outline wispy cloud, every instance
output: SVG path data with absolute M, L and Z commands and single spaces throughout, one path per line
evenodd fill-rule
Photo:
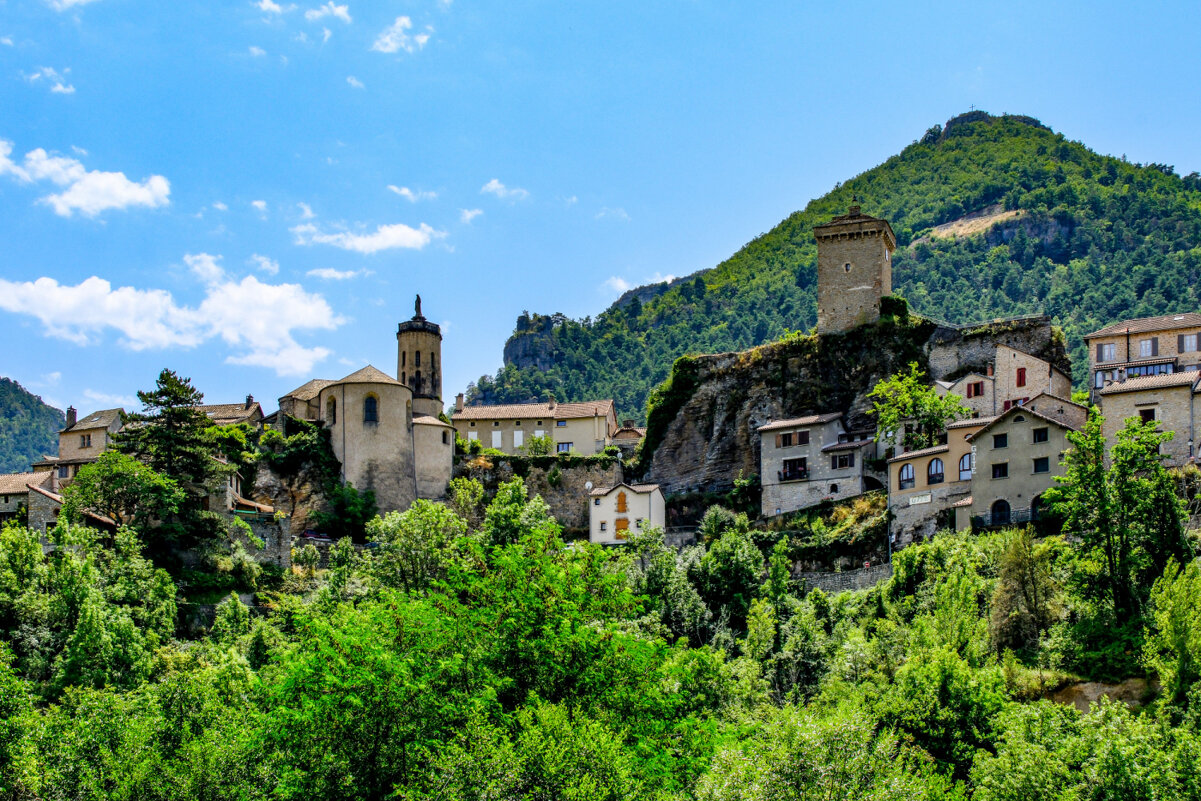
M 258 9 L 266 13 L 280 15 L 293 11 L 297 7 L 294 5 L 282 5 L 277 3 L 272 0 L 259 0 L 255 5 Z
M 525 199 L 529 197 L 529 192 L 523 188 L 517 187 L 508 188 L 497 179 L 494 178 L 481 187 L 480 194 L 492 194 L 501 199 Z
M 437 193 L 433 191 L 414 191 L 407 187 L 399 187 L 395 185 L 386 185 L 388 190 L 405 199 L 414 204 L 419 201 L 437 199 Z
M 250 275 L 238 281 L 226 277 L 219 265 L 220 257 L 207 254 L 189 254 L 194 270 L 197 265 L 215 279 L 206 284 L 205 297 L 197 307 L 180 306 L 166 290 L 125 287 L 114 288 L 107 280 L 93 276 L 76 285 L 63 285 L 48 276 L 25 282 L 0 281 L 0 306 L 2 310 L 34 317 L 42 323 L 45 335 L 83 345 L 98 344 L 106 332 L 116 332 L 120 346 L 137 351 L 171 348 L 192 348 L 211 341 L 222 341 L 230 348 L 226 363 L 272 368 L 278 375 L 304 375 L 331 352 L 324 347 L 303 348 L 295 339 L 295 332 L 318 329 L 332 330 L 344 322 L 319 294 L 307 293 L 299 284 L 267 284 Z
M 122 172 L 88 171 L 79 160 L 47 153 L 44 149 L 39 148 L 27 153 L 21 165 L 11 160 L 13 144 L 6 140 L 0 140 L 0 175 L 8 174 L 25 183 L 48 181 L 64 189 L 60 193 L 44 196 L 40 201 L 51 206 L 59 216 L 70 217 L 77 211 L 90 218 L 110 209 L 123 209 L 133 206 L 159 207 L 169 204 L 170 184 L 164 176 L 153 175 L 141 182 L 130 181 Z
M 337 5 L 332 0 L 317 8 L 307 10 L 305 13 L 306 20 L 313 21 L 319 20 L 328 17 L 333 17 L 339 19 L 348 24 L 352 22 L 352 19 L 348 9 L 348 5 Z
M 264 217 L 266 216 L 268 206 L 265 200 L 257 200 L 251 201 L 250 205 Z
M 309 276 L 326 280 L 345 281 L 360 276 L 369 274 L 369 271 L 363 270 L 339 270 L 332 268 L 319 268 L 310 270 L 306 274 Z
M 312 219 L 316 216 L 309 205 L 303 202 L 298 202 L 297 206 L 301 213 L 301 218 L 307 220 Z
M 471 224 L 474 219 L 482 214 L 484 210 L 476 208 L 477 209 L 461 209 L 460 214 L 460 222 L 464 224 Z
M 409 16 L 398 16 L 392 25 L 382 31 L 370 48 L 374 51 L 385 53 L 395 53 L 402 50 L 408 53 L 413 53 L 424 48 L 434 30 L 432 26 L 427 26 L 422 33 L 410 34 L 413 24 Z
M 9 36 L 0 37 L 0 45 L 8 46 L 10 47 L 14 45 L 13 39 Z
M 96 0 L 47 0 L 49 6 L 56 11 L 62 12 L 72 8 L 88 4 Z
M 632 285 L 624 279 L 618 276 L 612 276 L 604 281 L 604 286 L 613 291 L 620 294 L 625 292 L 632 288 Z
M 377 226 L 376 231 L 369 233 L 355 233 L 347 231 L 329 232 L 322 232 L 315 225 L 307 224 L 291 228 L 297 245 L 307 246 L 315 244 L 326 244 L 345 250 L 366 254 L 372 254 L 380 251 L 394 249 L 422 249 L 433 240 L 446 237 L 446 232 L 436 230 L 424 222 L 416 229 L 401 223 Z
M 217 201 L 212 204 L 212 208 L 219 211 L 224 211 L 228 210 L 228 206 L 223 202 Z
M 65 67 L 61 72 L 49 67 L 41 67 L 25 77 L 28 82 L 35 85 L 47 85 L 52 93 L 61 94 L 72 94 L 76 91 L 74 86 L 68 83 L 67 74 L 71 70 Z
M 89 388 L 84 390 L 83 395 L 84 399 L 99 407 L 108 408 L 123 407 L 128 410 L 141 408 L 141 402 L 134 396 L 101 392 Z
M 258 254 L 253 254 L 247 262 L 261 271 L 271 275 L 278 274 L 280 267 L 279 262 L 266 256 Z
M 611 208 L 609 207 L 603 207 L 595 216 L 596 219 L 615 219 L 623 221 L 629 221 L 630 217 L 624 209 L 620 207 Z
M 266 51 L 258 46 L 250 46 L 248 50 L 249 54 L 253 57 L 262 57 L 266 55 Z
M 354 76 L 348 76 L 346 80 L 348 84 L 352 87 L 359 89 L 365 89 L 365 85 L 358 79 Z

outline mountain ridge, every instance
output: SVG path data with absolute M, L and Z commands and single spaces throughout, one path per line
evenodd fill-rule
M 31 463 L 44 455 L 58 453 L 58 433 L 65 425 L 65 416 L 63 412 L 44 403 L 40 397 L 31 393 L 15 380 L 0 376 L 0 473 L 15 473 L 29 470 Z

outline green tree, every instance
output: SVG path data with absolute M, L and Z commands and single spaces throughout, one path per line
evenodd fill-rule
M 1182 706 L 1187 704 L 1189 691 L 1201 677 L 1201 616 L 1197 613 L 1201 608 L 1201 567 L 1194 561 L 1182 568 L 1171 562 L 1164 573 L 1155 583 L 1152 590 L 1150 623 L 1145 641 L 1144 654 L 1145 664 L 1159 675 L 1167 699 Z
M 716 619 L 724 611 L 728 612 L 730 626 L 736 631 L 744 631 L 749 610 L 763 580 L 765 569 L 763 556 L 751 540 L 749 534 L 739 526 L 727 530 L 710 547 L 699 564 L 699 586 L 701 594 Z
M 183 484 L 206 485 L 214 474 L 215 463 L 212 457 L 212 447 L 206 433 L 210 420 L 197 408 L 203 401 L 203 394 L 193 386 L 188 378 L 182 378 L 172 371 L 165 368 L 159 375 L 154 389 L 136 393 L 143 406 L 142 412 L 123 415 L 123 428 L 116 436 L 117 449 L 142 461 L 157 472 Z
M 1028 527 L 1010 532 L 999 560 L 997 584 L 993 593 L 990 608 L 990 630 L 994 648 L 1000 653 L 1007 649 L 1028 653 L 1037 648 L 1040 638 L 1056 619 L 1058 609 L 1057 598 L 1059 590 L 1053 576 L 1047 548 L 1034 543 L 1032 530 Z
M 383 518 L 376 518 L 367 525 L 367 534 L 371 541 L 379 544 L 372 557 L 371 572 L 383 584 L 410 592 L 424 591 L 431 583 L 442 579 L 455 558 L 456 540 L 466 534 L 467 528 L 465 521 L 445 506 L 425 500 L 418 500 L 405 512 L 390 512 Z
M 895 374 L 877 383 L 867 396 L 874 403 L 870 413 L 876 417 L 877 441 L 888 437 L 893 444 L 903 444 L 908 451 L 933 446 L 948 423 L 968 416 L 971 412 L 963 405 L 961 397 L 950 393 L 940 396 L 933 386 L 927 383 L 925 374 L 914 361 L 909 366 L 909 372 Z
M 62 517 L 70 523 L 82 523 L 86 512 L 92 512 L 109 517 L 119 525 L 129 525 L 146 534 L 148 522 L 163 520 L 175 514 L 185 500 L 185 495 L 176 482 L 126 454 L 112 450 L 103 452 L 94 462 L 81 466 L 73 481 L 63 491 Z

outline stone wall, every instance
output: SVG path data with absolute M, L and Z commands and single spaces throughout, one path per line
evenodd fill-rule
M 300 535 L 303 531 L 316 528 L 315 515 L 326 508 L 326 501 L 318 485 L 310 481 L 305 480 L 293 485 L 281 478 L 265 465 L 260 465 L 257 470 L 251 498 L 256 501 L 270 505 L 287 515 L 287 523 L 290 536 L 295 537 Z
M 890 578 L 892 574 L 892 565 L 888 562 L 860 569 L 825 573 L 803 572 L 794 573 L 794 579 L 802 584 L 801 594 L 806 594 L 815 587 L 830 595 L 848 591 L 854 591 L 868 589 Z
M 689 492 L 727 492 L 740 472 L 757 475 L 761 466 L 758 427 L 770 421 L 818 413 L 842 412 L 847 429 L 872 428 L 867 392 L 880 380 L 916 362 L 935 379 L 952 379 L 971 370 L 984 372 L 999 343 L 1030 352 L 1061 367 L 1070 368 L 1062 338 L 1053 334 L 1050 318 L 1041 316 L 962 327 L 946 326 L 920 320 L 902 324 L 884 322 L 836 335 L 797 337 L 744 352 L 695 357 L 676 367 L 690 371 L 691 388 L 675 406 L 651 410 L 643 458 L 650 460 L 642 480 L 660 483 L 667 495 Z M 654 447 L 653 454 L 646 454 L 646 446 Z
M 521 473 L 531 497 L 539 494 L 550 508 L 552 514 L 568 533 L 586 536 L 589 528 L 589 490 L 585 485 L 591 481 L 593 488 L 610 487 L 623 481 L 621 462 L 616 459 L 603 459 L 573 460 L 548 457 L 532 460 L 509 457 L 480 456 L 457 462 L 454 476 L 472 478 L 480 481 L 486 489 L 486 499 L 490 501 L 499 485 Z M 557 468 L 558 475 L 552 484 L 551 476 Z

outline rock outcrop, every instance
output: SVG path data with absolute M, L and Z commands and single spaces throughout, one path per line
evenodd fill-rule
M 905 317 L 902 313 L 842 334 L 798 336 L 747 351 L 683 358 L 676 363 L 670 382 L 653 394 L 648 419 L 648 433 L 641 456 L 642 480 L 660 483 L 666 493 L 728 492 L 737 476 L 759 473 L 759 426 L 773 420 L 827 412 L 843 412 L 848 429 L 874 428 L 867 394 L 877 382 L 915 362 L 935 380 L 954 379 L 972 370 L 984 372 L 1002 343 L 1047 360 L 1071 373 L 1063 338 L 1046 316 L 1033 316 L 965 326 L 944 325 L 922 319 Z

